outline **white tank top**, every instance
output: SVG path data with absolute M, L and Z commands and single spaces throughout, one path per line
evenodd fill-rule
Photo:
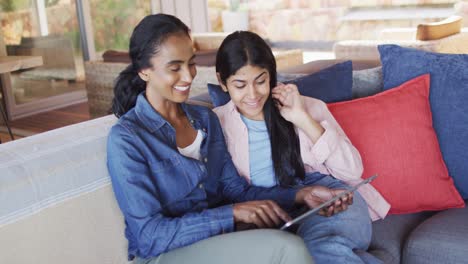
M 192 158 L 198 160 L 200 160 L 200 152 L 201 144 L 203 139 L 203 135 L 201 131 L 199 130 L 197 130 L 197 135 L 195 139 L 192 144 L 184 148 L 180 148 L 178 147 L 179 152 L 183 155 L 187 157 Z

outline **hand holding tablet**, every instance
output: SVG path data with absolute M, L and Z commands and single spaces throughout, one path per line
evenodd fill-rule
M 369 183 L 374 180 L 377 176 L 378 175 L 374 175 L 361 182 L 348 190 L 342 192 L 338 195 L 334 197 L 314 208 L 286 223 L 280 228 L 280 230 L 284 230 L 293 225 L 300 222 L 301 221 L 308 216 L 320 211 L 323 208 L 327 207 L 331 205 L 336 201 L 353 192 L 363 185 Z

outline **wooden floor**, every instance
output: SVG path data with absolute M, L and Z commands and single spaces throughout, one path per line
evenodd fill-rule
M 77 123 L 89 120 L 91 119 L 89 114 L 87 102 L 66 107 L 46 112 L 11 121 L 10 124 L 15 135 L 15 139 L 25 136 L 40 133 L 58 128 Z M 0 132 L 0 138 L 3 143 L 9 140 L 9 135 L 5 132 Z

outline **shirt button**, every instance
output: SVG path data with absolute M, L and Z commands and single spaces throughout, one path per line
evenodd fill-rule
M 206 132 L 206 128 L 202 128 L 202 131 L 205 132 Z
M 201 189 L 205 188 L 203 187 L 205 186 L 201 183 L 197 186 Z
M 208 158 L 205 157 L 204 160 L 205 164 L 206 163 L 208 162 Z

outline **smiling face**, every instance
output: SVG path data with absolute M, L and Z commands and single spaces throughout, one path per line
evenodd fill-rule
M 253 120 L 264 120 L 263 107 L 269 96 L 270 92 L 270 76 L 267 69 L 256 66 L 246 65 L 237 70 L 235 74 L 228 77 L 225 85 L 220 82 L 224 91 L 229 92 L 231 99 L 236 106 L 239 112 L 246 117 Z
M 194 61 L 194 55 L 191 38 L 183 33 L 178 33 L 170 36 L 161 43 L 156 54 L 150 60 L 152 67 L 144 69 L 139 72 L 139 76 L 147 83 L 146 90 L 146 95 L 149 101 L 157 103 L 168 101 L 179 103 L 186 101 L 189 95 L 191 83 L 196 74 L 196 69 Z

